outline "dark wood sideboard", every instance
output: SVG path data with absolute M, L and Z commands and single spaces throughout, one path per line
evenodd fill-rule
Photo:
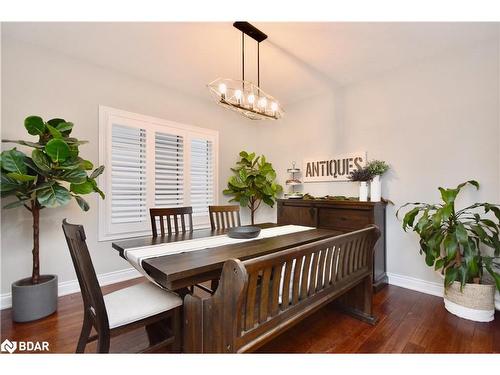
M 277 207 L 277 221 L 279 225 L 293 224 L 325 228 L 346 232 L 364 228 L 367 224 L 374 224 L 378 226 L 381 232 L 381 236 L 378 241 L 375 247 L 373 279 L 374 290 L 377 291 L 384 287 L 387 283 L 386 266 L 386 237 L 385 232 L 386 212 L 385 214 L 386 204 L 383 202 L 369 202 L 324 200 L 320 199 L 314 200 L 290 199 L 279 199 Z

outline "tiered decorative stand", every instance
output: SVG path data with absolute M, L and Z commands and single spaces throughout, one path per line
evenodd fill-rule
M 303 194 L 301 192 L 295 191 L 295 187 L 302 185 L 302 182 L 295 176 L 300 174 L 301 170 L 295 166 L 295 162 L 292 163 L 292 168 L 288 168 L 287 171 L 291 176 L 291 178 L 286 181 L 286 185 L 290 187 L 289 192 L 284 195 L 286 199 L 299 199 L 303 198 Z

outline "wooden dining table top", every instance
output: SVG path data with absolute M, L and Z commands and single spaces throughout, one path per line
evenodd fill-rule
M 341 232 L 329 229 L 311 228 L 311 230 L 303 231 L 266 238 L 247 241 L 236 244 L 231 244 L 189 252 L 160 256 L 143 260 L 142 267 L 156 282 L 168 289 L 176 290 L 206 281 L 215 279 L 220 276 L 224 262 L 230 259 L 246 260 L 252 258 L 331 237 L 341 234 Z M 174 235 L 154 237 L 150 236 L 129 239 L 112 243 L 112 247 L 120 252 L 120 256 L 124 257 L 124 251 L 133 248 L 216 236 L 226 234 L 228 230 L 213 230 L 209 228 Z M 272 223 L 254 225 L 264 229 L 278 226 Z

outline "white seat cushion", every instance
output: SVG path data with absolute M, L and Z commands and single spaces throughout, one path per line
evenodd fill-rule
M 108 316 L 109 324 L 110 328 L 114 328 L 134 322 L 175 308 L 182 305 L 182 299 L 174 293 L 164 290 L 151 283 L 141 283 L 104 295 L 104 300 Z

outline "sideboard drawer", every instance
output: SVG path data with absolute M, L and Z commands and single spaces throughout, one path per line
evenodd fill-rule
M 363 228 L 372 222 L 370 215 L 370 211 L 363 210 L 330 208 L 326 209 L 319 208 L 319 220 L 320 226 L 324 228 L 341 229 L 349 229 L 354 230 Z

